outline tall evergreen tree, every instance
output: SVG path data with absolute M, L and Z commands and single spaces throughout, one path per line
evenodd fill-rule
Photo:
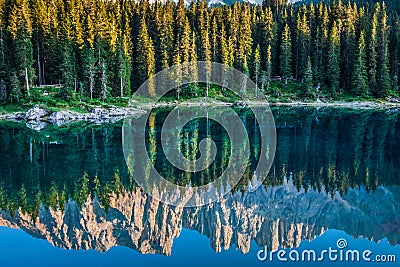
M 74 67 L 75 59 L 74 52 L 69 42 L 70 41 L 65 41 L 65 44 L 63 45 L 62 52 L 62 62 L 60 66 L 62 89 L 60 93 L 61 98 L 67 99 L 71 97 L 72 96 L 72 92 L 74 89 Z
M 313 73 L 311 61 L 310 55 L 309 57 L 308 55 L 307 66 L 304 72 L 304 78 L 303 89 L 307 97 L 309 97 L 315 99 L 316 97 L 316 93 L 314 92 L 313 81 Z
M 106 64 L 104 59 L 101 59 L 99 63 L 99 71 L 100 89 L 100 97 L 102 101 L 105 101 L 107 98 L 108 91 L 107 80 L 107 69 Z
M 340 78 L 340 43 L 339 26 L 337 21 L 335 21 L 332 27 L 330 34 L 329 42 L 330 42 L 328 54 L 328 65 L 327 69 L 328 73 L 328 80 L 330 88 L 330 92 L 332 96 L 336 96 L 339 92 Z
M 234 60 L 234 48 L 232 43 L 232 39 L 226 35 L 224 23 L 221 26 L 220 36 L 221 50 L 221 63 L 226 66 L 231 67 L 233 66 Z
M 379 40 L 377 57 L 377 82 L 378 86 L 375 92 L 377 97 L 382 97 L 386 96 L 388 91 L 390 90 L 391 84 L 390 74 L 389 59 L 389 53 L 388 49 L 389 47 L 389 43 L 388 39 L 389 35 L 388 18 L 386 12 L 386 7 L 384 1 L 381 8 L 379 28 Z
M 261 76 L 261 62 L 260 47 L 258 44 L 253 55 L 253 69 L 252 74 L 253 72 L 253 78 L 257 87 L 259 86 L 259 84 Z
M 346 6 L 343 7 L 341 31 L 341 70 L 342 68 L 341 77 L 341 86 L 346 90 L 350 91 L 351 87 L 351 76 L 353 68 L 354 58 L 357 49 L 356 30 L 355 32 L 356 20 L 356 14 L 354 14 L 352 5 L 349 1 Z
M 35 71 L 33 67 L 33 51 L 31 39 L 32 35 L 32 27 L 30 15 L 29 2 L 26 0 L 16 0 L 13 4 L 11 8 L 11 13 L 9 19 L 9 30 L 12 36 L 13 40 L 13 44 L 15 60 L 15 71 L 19 78 L 21 84 L 24 84 L 25 92 L 30 96 L 30 86 L 33 82 L 35 78 Z
M 83 56 L 83 63 L 84 63 L 83 67 L 85 78 L 86 76 L 85 83 L 86 87 L 88 91 L 88 95 L 92 100 L 95 96 L 95 75 L 97 71 L 96 61 L 93 50 L 91 47 L 86 47 L 82 50 Z
M 291 34 L 290 29 L 288 24 L 286 24 L 283 30 L 281 39 L 280 64 L 280 71 L 282 76 L 285 80 L 286 85 L 288 83 L 288 79 L 292 76 L 292 51 L 291 38 Z
M 369 42 L 369 57 L 368 55 L 369 61 L 369 86 L 372 92 L 376 95 L 377 87 L 378 87 L 377 80 L 377 57 L 378 35 L 378 18 L 380 11 L 380 7 L 379 3 L 376 3 L 373 15 L 371 20 Z
M 268 45 L 267 49 L 266 58 L 266 68 L 262 75 L 262 92 L 266 91 L 268 92 L 270 87 L 272 72 L 272 52 L 271 45 Z
M 152 78 L 155 72 L 155 63 L 154 48 L 152 40 L 149 36 L 147 27 L 146 22 L 144 16 L 143 16 L 140 22 L 140 26 L 139 31 L 137 42 L 138 42 L 137 47 L 137 53 L 138 57 L 136 61 L 138 65 L 138 78 L 140 85 L 147 80 L 147 78 Z M 154 84 L 151 79 L 150 79 L 148 84 L 147 93 L 149 97 L 154 97 L 155 93 L 154 88 Z
M 366 47 L 365 42 L 364 31 L 361 31 L 359 38 L 358 44 L 358 48 L 356 52 L 356 56 L 354 65 L 354 69 L 352 73 L 352 85 L 353 91 L 356 95 L 365 96 L 369 94 L 368 89 L 368 76 L 366 64 Z
M 296 63 L 295 68 L 296 72 L 295 75 L 298 79 L 304 79 L 305 70 L 307 66 L 307 61 L 309 53 L 310 37 L 310 32 L 309 23 L 307 19 L 307 12 L 304 4 L 297 15 L 297 19 L 296 23 L 297 29 L 297 37 L 295 49 L 296 51 Z
M 4 0 L 0 0 L 0 101 L 4 101 L 7 99 L 9 92 L 8 93 L 7 82 L 7 78 L 9 69 L 8 62 L 9 61 L 6 61 L 7 50 L 6 43 L 4 11 L 6 1 Z

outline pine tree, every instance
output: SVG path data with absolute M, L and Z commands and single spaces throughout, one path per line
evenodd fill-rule
M 13 39 L 14 49 L 15 62 L 16 66 L 15 69 L 18 76 L 21 84 L 25 84 L 26 92 L 29 97 L 30 93 L 30 84 L 32 84 L 35 78 L 35 71 L 33 67 L 33 51 L 31 39 L 32 35 L 32 26 L 30 17 L 29 2 L 26 0 L 16 0 L 14 4 L 11 9 L 11 13 L 9 19 L 9 31 L 11 34 Z
M 162 24 L 160 28 L 160 61 L 161 69 L 164 69 L 169 67 L 171 62 L 170 63 L 170 58 L 172 54 L 173 42 L 173 35 L 172 20 L 170 12 L 169 14 L 169 9 L 167 9 L 166 11 L 165 9 L 162 19 Z
M 353 73 L 352 74 L 352 84 L 353 92 L 357 95 L 361 96 L 365 96 L 369 94 L 368 89 L 368 77 L 366 65 L 366 47 L 365 42 L 364 31 L 361 31 L 358 43 L 358 47 L 355 60 Z
M 304 79 L 305 70 L 307 66 L 307 61 L 309 53 L 310 33 L 309 23 L 307 20 L 306 8 L 304 4 L 297 15 L 297 22 L 296 20 L 297 28 L 297 36 L 295 49 L 296 51 L 296 63 L 295 67 L 296 71 L 295 76 L 298 78 Z
M 96 62 L 96 61 L 93 50 L 91 47 L 85 47 L 83 50 L 83 60 L 84 64 L 83 68 L 84 72 L 86 88 L 88 89 L 88 94 L 90 97 L 90 99 L 93 99 L 95 95 L 94 96 L 95 84 L 95 75 L 97 71 Z
M 176 43 L 175 46 L 175 51 L 173 56 L 172 61 L 173 66 L 180 65 L 182 62 L 181 56 L 181 52 L 179 48 L 179 43 Z M 176 84 L 181 84 L 182 82 L 183 77 L 182 73 L 182 69 L 180 68 L 175 67 L 174 69 L 175 71 L 172 78 L 175 80 Z M 181 89 L 179 86 L 177 89 L 176 87 L 176 95 L 178 100 L 180 99 L 180 95 Z M 176 39 L 178 40 L 180 39 L 179 34 Z
M 190 60 L 191 64 L 188 71 L 190 76 L 192 80 L 196 81 L 198 78 L 197 60 L 196 45 L 196 37 L 194 31 L 192 34 L 192 38 L 190 46 Z M 189 85 L 188 95 L 191 96 L 197 96 L 197 94 L 198 84 L 196 83 Z
M 141 18 L 139 32 L 137 42 L 138 42 L 137 47 L 137 52 L 138 58 L 137 57 L 138 70 L 138 76 L 139 84 L 141 84 L 148 79 L 149 81 L 147 91 L 148 96 L 153 97 L 155 96 L 154 85 L 152 79 L 149 79 L 150 78 L 152 78 L 155 72 L 155 63 L 154 48 L 153 43 L 150 37 L 149 38 L 146 22 L 144 17 Z
M 317 52 L 316 54 L 318 57 L 316 61 L 317 63 L 317 75 L 316 80 L 321 82 L 328 79 L 329 75 L 327 69 L 327 58 L 329 43 L 329 18 L 327 6 L 321 3 L 320 4 L 319 11 L 321 15 L 321 21 L 319 29 L 319 45 L 317 48 Z
M 249 69 L 248 62 L 252 52 L 252 43 L 253 43 L 250 18 L 250 4 L 243 4 L 242 9 L 239 16 L 240 20 L 239 24 L 238 41 L 237 45 L 236 50 L 237 65 L 238 69 L 246 74 L 250 74 Z
M 348 2 L 346 7 L 344 7 L 343 16 L 344 16 L 342 29 L 341 46 L 341 64 L 342 68 L 341 79 L 341 83 L 343 88 L 349 91 L 351 88 L 351 75 L 354 68 L 355 54 L 357 49 L 357 44 L 355 28 L 355 23 L 356 19 L 353 10 L 353 8 L 350 2 Z
M 262 88 L 263 93 L 265 89 L 267 91 L 269 91 L 271 81 L 272 71 L 272 60 L 271 45 L 268 45 L 267 49 L 266 58 L 266 68 L 264 74 L 262 78 L 263 85 Z M 264 90 L 264 85 L 266 87 Z
M 99 70 L 100 86 L 100 97 L 104 102 L 107 98 L 108 91 L 107 80 L 107 69 L 106 64 L 104 59 L 103 58 L 100 62 Z
M 260 47 L 258 44 L 254 52 L 253 59 L 253 78 L 257 87 L 259 86 L 260 79 L 261 73 L 261 60 L 260 51 Z
M 276 32 L 275 27 L 276 26 L 274 22 L 272 13 L 271 8 L 267 7 L 262 14 L 260 20 L 260 44 L 261 60 L 261 64 L 262 68 L 268 69 L 267 68 L 268 48 L 271 48 L 275 40 L 275 36 Z
M 331 95 L 335 97 L 338 94 L 340 82 L 340 45 L 339 26 L 337 22 L 335 21 L 332 27 L 329 40 L 330 44 L 328 54 L 328 68 L 327 66 L 328 74 L 328 79 L 330 90 Z
M 18 102 L 21 95 L 21 89 L 20 82 L 17 75 L 15 70 L 13 70 L 11 71 L 10 80 L 10 98 L 11 102 Z
M 304 78 L 303 89 L 307 97 L 309 97 L 315 99 L 316 97 L 316 93 L 314 92 L 313 83 L 313 72 L 312 68 L 311 59 L 309 55 L 307 61 L 307 66 L 304 72 Z
M 387 93 L 390 89 L 391 85 L 389 61 L 388 40 L 389 30 L 387 22 L 388 18 L 387 19 L 386 8 L 385 4 L 383 1 L 381 10 L 379 28 L 379 37 L 377 64 L 377 82 L 378 86 L 376 89 L 376 96 L 381 98 L 387 95 Z
M 378 16 L 380 11 L 380 7 L 379 3 L 376 3 L 374 13 L 372 17 L 370 28 L 369 47 L 369 86 L 374 95 L 376 95 L 377 87 L 378 87 L 377 80 L 377 56 L 378 34 L 377 35 L 378 28 Z
M 290 29 L 288 24 L 286 24 L 283 30 L 281 39 L 280 54 L 280 71 L 282 76 L 285 80 L 286 85 L 288 83 L 288 79 L 292 76 L 292 53 L 291 38 L 291 34 Z
M 226 36 L 225 27 L 223 23 L 221 26 L 220 34 L 221 52 L 221 62 L 224 66 L 231 67 L 233 66 L 234 60 L 234 48 L 232 43 L 232 39 Z
M 69 99 L 72 95 L 72 93 L 74 86 L 74 65 L 75 59 L 74 52 L 69 42 L 70 41 L 65 41 L 65 43 L 63 46 L 62 57 L 62 61 L 60 67 L 61 79 L 62 85 L 62 89 L 60 93 L 60 96 L 65 99 Z
M 220 57 L 219 59 L 220 52 L 220 48 L 218 42 L 218 27 L 217 20 L 216 16 L 213 16 L 211 26 L 211 60 L 214 62 L 220 62 Z
M 5 33 L 5 25 L 3 15 L 4 17 L 3 11 L 5 4 L 5 0 L 0 0 L 0 101 L 4 101 L 6 100 L 8 96 L 8 92 L 7 83 L 6 84 L 9 69 L 8 62 L 6 59 L 7 52 Z
M 210 26 L 208 9 L 207 7 L 207 3 L 205 0 L 201 0 L 198 4 L 198 10 L 197 8 L 198 16 L 198 31 L 199 33 L 198 38 L 198 42 L 197 46 L 199 50 L 199 60 L 208 62 L 211 61 L 211 49 L 209 31 Z

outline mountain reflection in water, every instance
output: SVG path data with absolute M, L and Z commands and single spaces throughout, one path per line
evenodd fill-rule
M 248 252 L 253 241 L 260 247 L 266 246 L 271 250 L 282 248 L 299 247 L 301 240 L 310 240 L 330 229 L 342 230 L 356 238 L 362 236 L 375 240 L 386 238 L 393 245 L 399 244 L 400 234 L 400 200 L 399 173 L 400 169 L 399 114 L 391 111 L 367 111 L 339 109 L 293 108 L 280 108 L 273 111 L 277 128 L 277 149 L 273 166 L 263 185 L 253 192 L 248 192 L 247 188 L 252 178 L 259 151 L 259 133 L 251 113 L 245 109 L 237 111 L 247 126 L 252 154 L 248 169 L 237 187 L 221 202 L 195 208 L 186 208 L 169 206 L 147 196 L 135 184 L 127 169 L 122 151 L 122 129 L 120 124 L 99 126 L 82 123 L 59 128 L 51 127 L 37 133 L 22 125 L 1 122 L 0 129 L 0 225 L 22 229 L 33 236 L 47 240 L 55 246 L 70 249 L 91 249 L 106 251 L 115 246 L 125 246 L 146 254 L 171 255 L 174 240 L 179 236 L 183 228 L 194 230 L 209 238 L 213 250 L 218 252 L 234 246 L 244 253 Z M 211 181 L 222 172 L 229 159 L 229 140 L 225 132 L 213 122 L 201 119 L 187 125 L 182 134 L 182 145 L 189 157 L 195 158 L 197 153 L 195 148 L 199 141 L 208 135 L 215 141 L 219 152 L 214 163 L 200 175 L 191 175 L 177 170 L 168 163 L 157 141 L 163 121 L 169 110 L 158 110 L 151 115 L 148 125 L 148 153 L 153 156 L 158 170 L 169 179 L 181 184 Z

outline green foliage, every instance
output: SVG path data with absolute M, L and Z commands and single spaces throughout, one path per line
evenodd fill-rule
M 368 80 L 366 64 L 366 51 L 365 42 L 364 31 L 361 31 L 358 43 L 358 47 L 355 60 L 353 73 L 352 76 L 352 86 L 354 94 L 360 96 L 364 96 L 368 95 Z
M 330 94 L 335 98 L 339 92 L 340 80 L 340 43 L 339 26 L 337 21 L 335 21 L 332 27 L 329 40 L 328 63 L 327 70 L 328 80 L 328 84 L 330 87 Z
M 292 75 L 292 51 L 291 38 L 291 34 L 290 29 L 288 24 L 286 24 L 283 30 L 281 40 L 280 68 L 280 72 L 282 76 L 285 80 L 287 85 L 289 79 Z
M 105 103 L 115 97 L 129 97 L 145 81 L 158 71 L 182 62 L 213 61 L 237 68 L 250 76 L 266 94 L 281 92 L 289 88 L 271 88 L 272 77 L 282 76 L 287 86 L 292 77 L 304 85 L 310 83 L 309 58 L 314 82 L 322 85 L 327 95 L 336 98 L 342 94 L 363 96 L 371 94 L 378 98 L 385 98 L 391 90 L 397 90 L 400 71 L 400 21 L 398 11 L 392 4 L 378 3 L 374 6 L 369 5 L 369 1 L 357 0 L 357 5 L 351 2 L 345 4 L 328 1 L 315 4 L 291 4 L 284 1 L 266 1 L 262 6 L 240 3 L 224 6 L 208 7 L 205 0 L 193 2 L 189 7 L 185 7 L 184 1 L 159 3 L 91 0 L 77 1 L 16 0 L 12 1 L 0 0 L 0 102 L 11 102 L 28 101 L 33 94 L 31 86 L 53 85 L 58 89 L 56 93 L 62 100 L 73 101 L 77 97 L 82 101 L 98 99 Z M 199 88 L 194 85 L 186 88 L 176 88 L 175 97 L 198 96 Z M 198 69 L 185 70 L 170 78 L 183 79 L 190 73 L 197 73 Z M 302 94 L 314 98 L 309 86 L 303 86 Z M 156 95 L 154 84 L 148 83 L 148 96 Z M 206 84 L 205 95 L 209 94 L 212 85 Z M 363 31 L 363 44 L 360 36 Z
M 312 99 L 316 99 L 317 96 L 315 90 L 313 86 L 313 72 L 311 64 L 311 60 L 309 56 L 307 62 L 307 66 L 304 72 L 304 80 L 303 89 L 307 97 L 308 97 Z

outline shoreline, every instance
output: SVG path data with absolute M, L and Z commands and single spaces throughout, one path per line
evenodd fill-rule
M 327 102 L 319 101 L 307 102 L 303 101 L 283 102 L 274 102 L 252 101 L 248 101 L 245 103 L 244 101 L 234 102 L 226 102 L 214 100 L 212 101 L 207 101 L 203 98 L 196 101 L 174 102 L 159 102 L 155 104 L 145 103 L 140 103 L 136 106 L 132 106 L 132 107 L 146 110 L 156 108 L 170 108 L 178 106 L 187 107 L 207 107 L 228 106 L 251 107 L 263 106 L 278 107 L 321 107 L 338 108 L 361 109 L 385 109 L 400 108 L 400 102 L 379 101 L 353 101 L 349 102 L 343 101 L 333 101 Z
M 4 121 L 25 122 L 27 127 L 39 131 L 45 128 L 49 125 L 54 125 L 59 126 L 84 121 L 96 124 L 103 124 L 112 123 L 123 119 L 127 116 L 140 116 L 155 108 L 192 107 L 213 107 L 224 106 L 244 108 L 247 107 L 286 107 L 299 108 L 304 107 L 325 108 L 342 108 L 358 110 L 393 109 L 400 111 L 400 102 L 396 102 L 382 101 L 378 102 L 372 101 L 354 101 L 350 102 L 340 101 L 324 102 L 320 101 L 310 102 L 301 101 L 285 102 L 278 102 L 272 103 L 261 101 L 251 101 L 245 102 L 241 101 L 235 102 L 225 102 L 208 98 L 200 98 L 193 101 L 175 102 L 158 102 L 154 104 L 150 103 L 140 102 L 136 100 L 131 101 L 127 107 L 110 107 L 112 108 L 97 107 L 89 109 L 87 113 L 74 111 L 70 109 L 64 109 L 57 111 L 50 111 L 50 109 L 36 105 L 25 112 L 17 112 L 0 114 L 0 121 Z

